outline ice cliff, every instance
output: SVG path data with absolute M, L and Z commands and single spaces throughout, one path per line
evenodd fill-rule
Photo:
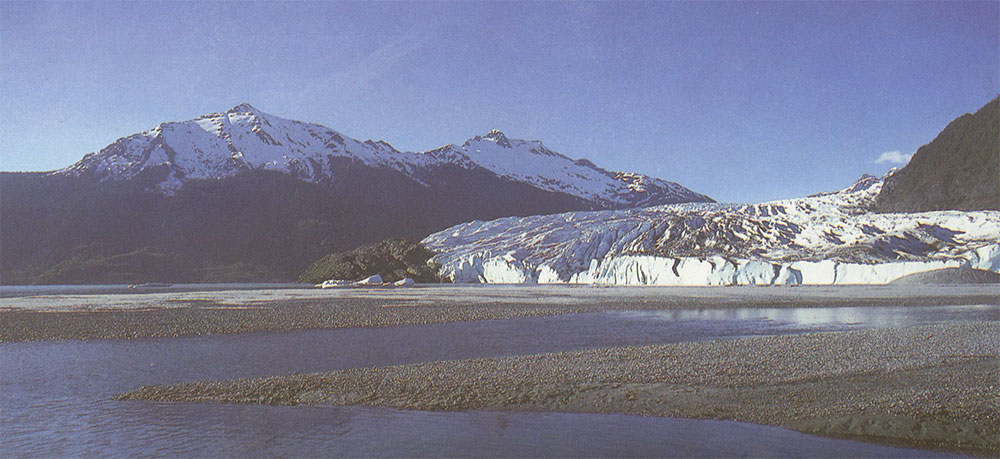
M 964 266 L 1000 272 L 1000 211 L 941 211 L 910 214 L 878 214 L 870 211 L 884 179 L 865 175 L 855 184 L 841 191 L 795 199 L 743 205 L 703 204 L 678 204 L 637 209 L 570 213 L 470 222 L 430 235 L 422 243 L 439 254 L 432 260 L 442 265 L 442 274 L 456 282 L 507 283 L 569 283 L 635 285 L 883 284 L 909 274 L 943 268 Z

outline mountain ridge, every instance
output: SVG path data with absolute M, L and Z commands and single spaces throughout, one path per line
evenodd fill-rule
M 186 121 L 162 123 L 151 129 L 120 138 L 97 152 L 87 154 L 77 163 L 53 173 L 95 178 L 102 181 L 129 179 L 149 169 L 164 168 L 166 175 L 155 187 L 165 194 L 174 193 L 190 179 L 220 179 L 251 169 L 276 170 L 307 181 L 323 183 L 337 179 L 336 160 L 347 158 L 371 167 L 394 169 L 425 185 L 422 175 L 428 169 L 448 164 L 468 169 L 483 168 L 505 179 L 523 182 L 542 190 L 564 193 L 592 202 L 599 207 L 618 208 L 693 201 L 708 202 L 713 200 L 673 182 L 634 173 L 604 170 L 585 159 L 576 160 L 547 148 L 538 140 L 509 139 L 502 131 L 495 129 L 483 135 L 474 136 L 460 145 L 448 144 L 423 152 L 400 151 L 384 140 L 356 140 L 319 124 L 291 120 L 268 114 L 247 103 L 242 103 L 225 112 L 215 112 Z
M 121 138 L 62 170 L 40 173 L 0 173 L 0 283 L 82 283 L 294 281 L 309 264 L 322 257 L 393 237 L 418 240 L 431 233 L 468 220 L 624 207 L 687 200 L 711 200 L 673 183 L 636 174 L 608 172 L 585 160 L 575 160 L 547 149 L 541 142 L 510 139 L 500 131 L 421 153 L 401 152 L 385 141 L 356 140 L 322 126 L 271 116 L 247 103 L 186 121 L 161 123 L 154 128 Z

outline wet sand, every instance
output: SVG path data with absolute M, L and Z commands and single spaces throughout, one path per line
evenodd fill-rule
M 42 295 L 0 298 L 0 342 L 70 339 L 120 339 L 350 327 L 368 327 L 546 316 L 571 313 L 622 310 L 712 309 L 744 307 L 794 307 L 891 306 L 1000 304 L 1000 286 L 918 286 L 682 287 L 512 286 L 452 286 L 444 285 L 395 290 L 373 289 L 324 290 L 314 289 L 257 290 L 87 295 Z
M 335 372 L 144 387 L 119 397 L 127 400 L 194 401 L 277 404 L 354 404 L 428 410 L 493 410 L 591 412 L 713 419 L 726 419 L 781 426 L 808 433 L 917 447 L 987 454 L 1000 453 L 1000 322 L 958 322 L 939 325 L 788 336 L 776 336 L 649 346 L 621 347 L 515 357 L 433 362 L 424 364 L 356 369 Z

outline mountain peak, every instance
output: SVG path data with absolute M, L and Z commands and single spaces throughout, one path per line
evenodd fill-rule
M 227 113 L 249 113 L 257 115 L 263 113 L 255 107 L 248 103 L 244 102 L 237 105 L 230 109 Z
M 871 174 L 863 173 L 858 180 L 844 191 L 847 193 L 852 193 L 868 189 L 877 184 L 882 182 L 883 178 L 872 175 Z
M 505 135 L 501 130 L 497 129 L 492 129 L 482 137 L 487 138 L 488 138 L 496 140 L 497 139 L 506 139 Z
M 248 103 L 241 103 L 223 113 L 216 112 L 187 121 L 166 123 L 157 128 L 119 140 L 67 169 L 68 174 L 92 176 L 100 180 L 133 178 L 147 170 L 167 170 L 167 175 L 154 188 L 171 195 L 188 181 L 228 178 L 249 170 L 281 171 L 303 181 L 330 183 L 344 175 L 347 166 L 394 170 L 425 186 L 433 186 L 427 181 L 428 173 L 446 165 L 480 173 L 484 170 L 508 181 L 523 183 L 543 191 L 556 192 L 591 202 L 587 206 L 616 207 L 662 204 L 709 199 L 671 183 L 636 179 L 620 179 L 586 161 L 575 163 L 573 159 L 548 149 L 538 140 L 510 139 L 498 128 L 472 138 L 460 146 L 443 147 L 426 153 L 402 152 L 383 141 L 359 141 L 342 135 L 321 125 L 290 120 L 264 113 Z
M 492 129 L 486 134 L 481 136 L 477 136 L 477 139 L 482 139 L 491 140 L 495 142 L 499 145 L 510 149 L 511 145 L 508 139 L 502 131 L 498 129 Z

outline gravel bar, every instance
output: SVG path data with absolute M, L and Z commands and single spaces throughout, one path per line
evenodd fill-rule
M 761 337 L 648 346 L 619 347 L 526 356 L 434 362 L 422 364 L 344 370 L 335 372 L 143 387 L 117 397 L 123 400 L 183 401 L 271 404 L 371 405 L 424 410 L 502 410 L 619 413 L 652 416 L 734 420 L 785 427 L 807 433 L 915 447 L 995 455 L 1000 452 L 1000 322 L 954 322 L 949 324 L 830 333 Z
M 41 295 L 0 299 L 0 342 L 70 339 L 120 339 L 351 327 L 370 327 L 545 316 L 573 313 L 618 310 L 710 309 L 748 307 L 783 308 L 787 307 L 890 306 L 1000 304 L 1000 286 L 816 286 L 788 287 L 745 286 L 737 287 L 609 287 L 556 285 L 552 286 L 427 286 L 409 289 L 357 289 L 339 290 L 295 289 L 87 295 Z

